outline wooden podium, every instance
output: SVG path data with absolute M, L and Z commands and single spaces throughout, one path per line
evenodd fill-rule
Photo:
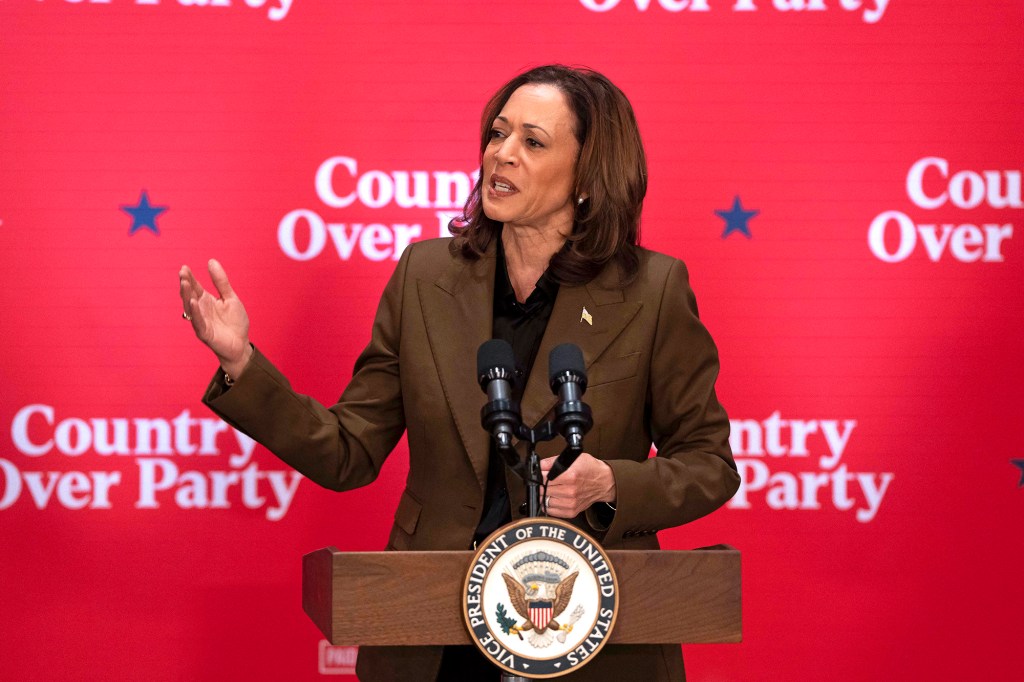
M 470 551 L 399 552 L 341 552 L 332 546 L 303 556 L 303 608 L 327 639 L 334 645 L 461 645 L 472 643 L 462 614 L 461 597 L 463 584 L 474 553 Z M 608 643 L 618 644 L 699 643 L 733 643 L 741 641 L 741 577 L 740 552 L 725 545 L 690 551 L 647 551 L 607 550 L 619 583 L 618 617 Z

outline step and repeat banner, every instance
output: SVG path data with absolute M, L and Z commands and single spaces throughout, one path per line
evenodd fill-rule
M 479 114 L 489 95 L 516 72 L 547 62 L 587 65 L 606 74 L 632 98 L 648 152 L 651 182 L 642 225 L 643 243 L 687 262 L 703 318 L 721 350 L 720 396 L 732 419 L 732 445 L 744 484 L 731 503 L 708 518 L 659 534 L 672 550 L 727 542 L 743 552 L 744 642 L 684 648 L 691 680 L 1019 680 L 1024 610 L 1024 295 L 1024 5 L 1018 0 L 514 0 L 500 3 L 442 0 L 0 0 L 0 312 L 0 659 L 3 679 L 310 679 L 351 674 L 357 650 L 328 645 L 300 609 L 300 556 L 330 544 L 346 550 L 382 550 L 408 467 L 404 440 L 372 486 L 343 495 L 320 489 L 205 409 L 199 399 L 217 364 L 181 318 L 176 272 L 184 262 L 201 272 L 211 256 L 221 260 L 252 317 L 252 339 L 305 392 L 328 404 L 339 396 L 366 341 L 378 296 L 405 246 L 442 235 L 476 179 Z

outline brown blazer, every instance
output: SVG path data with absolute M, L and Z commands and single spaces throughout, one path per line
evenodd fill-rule
M 489 435 L 480 427 L 480 409 L 486 399 L 477 384 L 475 356 L 478 346 L 491 337 L 496 249 L 476 262 L 449 254 L 449 238 L 414 243 L 406 249 L 382 295 L 369 343 L 357 361 L 352 379 L 337 404 L 329 408 L 292 390 L 288 381 L 259 351 L 229 391 L 217 373 L 203 400 L 211 409 L 319 485 L 341 491 L 371 483 L 404 431 L 408 431 L 410 469 L 387 547 L 396 550 L 468 550 L 482 510 L 489 457 Z M 740 484 L 728 443 L 729 421 L 713 390 L 719 367 L 716 346 L 700 321 L 682 261 L 642 249 L 639 277 L 623 290 L 612 266 L 587 285 L 561 286 L 521 403 L 524 423 L 533 426 L 549 416 L 557 401 L 547 384 L 547 355 L 556 344 L 572 341 L 583 350 L 589 382 L 584 399 L 593 410 L 594 426 L 584 439 L 586 451 L 606 461 L 613 470 L 617 488 L 616 512 L 609 528 L 601 528 L 589 513 L 574 520 L 610 549 L 657 549 L 656 531 L 698 519 L 726 503 Z M 565 679 L 606 680 L 638 679 L 675 680 L 683 677 L 679 646 L 609 646 L 583 670 Z M 363 648 L 358 661 L 360 680 L 434 680 L 440 660 L 441 647 Z M 522 517 L 517 501 L 526 499 L 523 483 L 511 473 L 508 480 L 513 520 Z M 562 446 L 558 439 L 538 447 L 541 457 L 556 455 Z M 649 458 L 652 443 L 658 448 L 657 457 Z

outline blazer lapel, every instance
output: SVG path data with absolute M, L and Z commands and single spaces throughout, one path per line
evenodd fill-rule
M 455 423 L 481 488 L 486 487 L 490 437 L 480 425 L 479 414 L 486 397 L 477 389 L 475 357 L 480 344 L 492 337 L 495 264 L 496 249 L 493 243 L 486 255 L 477 261 L 456 260 L 434 281 L 418 281 L 418 293 L 432 356 Z M 601 356 L 610 343 L 625 329 L 641 307 L 641 302 L 627 302 L 617 284 L 618 270 L 610 266 L 598 278 L 584 286 L 561 286 L 524 393 L 521 409 L 524 424 L 534 428 L 554 407 L 558 398 L 550 391 L 548 377 L 548 356 L 555 345 L 570 342 L 580 347 L 588 370 Z
M 490 437 L 480 425 L 480 410 L 487 397 L 478 388 L 476 377 L 476 356 L 479 346 L 492 337 L 495 264 L 495 250 L 493 243 L 487 254 L 477 261 L 453 260 L 451 265 L 436 281 L 418 281 L 418 294 L 431 351 L 443 390 L 464 446 L 482 489 L 486 487 Z
M 521 407 L 524 425 L 535 427 L 556 405 L 557 397 L 549 388 L 548 357 L 554 347 L 563 343 L 574 343 L 582 350 L 586 367 L 590 367 L 636 315 L 642 303 L 625 301 L 623 291 L 618 285 L 618 268 L 608 266 L 593 282 L 580 286 L 561 286 L 526 387 Z

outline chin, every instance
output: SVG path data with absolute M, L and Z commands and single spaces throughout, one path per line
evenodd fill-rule
M 499 209 L 488 202 L 486 198 L 483 201 L 483 214 L 489 219 L 500 223 L 504 223 L 506 218 L 505 214 Z

